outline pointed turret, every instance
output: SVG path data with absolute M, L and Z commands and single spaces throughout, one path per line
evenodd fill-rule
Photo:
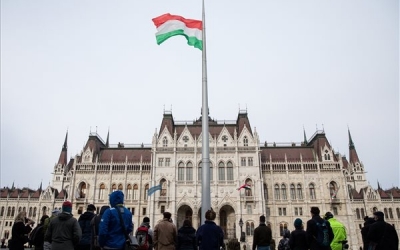
M 305 130 L 303 126 L 304 141 L 303 142 L 306 146 L 308 143 Z
M 355 148 L 354 143 L 351 136 L 350 130 L 348 128 L 349 144 L 349 149 L 350 163 L 355 163 L 360 162 L 358 156 L 358 155 Z
M 109 129 L 107 135 L 106 143 L 105 147 L 108 148 L 109 148 Z
M 42 181 L 39 188 L 40 191 L 42 191 Z
M 62 164 L 60 165 L 65 166 L 67 163 L 67 143 L 68 135 L 68 131 L 67 131 L 63 147 L 61 152 L 60 155 L 58 162 L 58 164 Z

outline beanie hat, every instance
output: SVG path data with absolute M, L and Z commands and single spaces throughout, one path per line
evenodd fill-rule
M 89 204 L 87 208 L 87 211 L 95 211 L 96 209 L 96 208 L 93 204 Z
M 147 217 L 144 217 L 143 219 L 143 223 L 149 223 L 150 221 L 151 220 Z
M 384 218 L 384 213 L 380 211 L 376 211 L 378 212 L 374 212 L 374 215 L 380 218 Z
M 72 203 L 69 201 L 65 201 L 62 205 L 62 211 L 68 213 L 72 213 Z
M 294 222 L 295 229 L 296 228 L 301 228 L 302 226 L 302 220 L 300 218 L 296 218 Z

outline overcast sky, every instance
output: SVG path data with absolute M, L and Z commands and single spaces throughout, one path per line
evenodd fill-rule
M 171 110 L 175 120 L 194 120 L 201 115 L 201 51 L 187 45 L 184 37 L 173 37 L 158 47 L 155 38 L 156 29 L 150 19 L 165 13 L 181 15 L 187 18 L 201 19 L 201 0 L 95 1 L 43 1 L 1 0 L 1 187 L 10 186 L 38 188 L 41 182 L 46 188 L 51 179 L 53 167 L 57 162 L 68 129 L 68 158 L 81 152 L 90 132 L 98 132 L 105 141 L 109 129 L 111 145 L 120 142 L 127 144 L 151 143 L 155 129 L 159 129 L 164 110 Z M 303 126 L 309 139 L 317 129 L 324 129 L 327 137 L 335 151 L 348 156 L 348 127 L 351 132 L 359 157 L 365 167 L 370 184 L 376 188 L 378 180 L 384 189 L 399 185 L 399 2 L 395 0 L 331 0 L 327 1 L 313 0 L 262 1 L 258 0 L 206 0 L 208 78 L 210 117 L 220 120 L 236 120 L 239 109 L 247 109 L 252 128 L 256 128 L 262 142 L 300 142 L 303 138 Z

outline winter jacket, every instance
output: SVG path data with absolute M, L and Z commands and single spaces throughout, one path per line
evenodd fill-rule
M 90 245 L 91 241 L 91 237 L 92 231 L 91 233 L 91 228 L 90 224 L 92 219 L 95 215 L 93 212 L 87 211 L 81 215 L 78 220 L 78 222 L 81 228 L 82 232 L 82 237 L 79 243 L 79 246 L 85 246 L 87 249 Z
M 376 250 L 398 250 L 399 241 L 397 232 L 393 226 L 387 223 L 383 220 L 377 220 L 375 223 L 371 224 L 368 232 L 367 237 L 370 242 L 370 244 L 375 243 L 377 243 Z
M 177 233 L 177 229 L 175 225 L 167 219 L 164 219 L 158 223 L 155 227 L 154 232 L 154 248 L 157 250 L 174 250 L 176 245 Z
M 24 221 L 15 221 L 12 227 L 12 236 L 10 240 L 9 241 L 9 246 L 8 246 L 10 250 L 23 250 L 24 248 L 24 244 L 28 242 L 28 235 L 29 231 L 28 227 L 30 226 L 26 226 Z
M 218 250 L 221 248 L 219 247 L 224 247 L 224 241 L 223 243 L 224 234 L 221 228 L 217 225 L 216 225 L 214 221 L 206 220 L 204 224 L 199 227 L 196 233 L 196 241 L 199 247 L 199 250 Z
M 95 215 L 92 219 L 90 223 L 91 231 L 91 249 L 94 250 L 100 249 L 98 242 L 99 226 L 101 219 L 102 216 L 107 209 L 109 209 L 109 206 L 102 206 L 98 215 Z
M 255 250 L 257 247 L 262 246 L 270 246 L 272 238 L 272 232 L 270 228 L 264 223 L 260 223 L 260 224 L 254 231 L 253 242 L 252 249 Z
M 342 241 L 346 240 L 347 238 L 346 229 L 343 224 L 336 220 L 336 218 L 331 218 L 328 220 L 332 228 L 334 236 L 334 238 L 330 245 L 332 250 L 342 250 Z
M 122 191 L 117 190 L 111 193 L 109 198 L 110 204 L 112 208 L 106 210 L 103 215 L 99 227 L 99 243 L 101 247 L 108 249 L 121 249 L 124 247 L 126 239 L 125 236 L 123 228 L 122 230 L 118 209 L 121 214 L 124 226 L 127 234 L 131 233 L 133 229 L 132 214 L 128 209 L 123 206 L 124 199 L 124 195 Z
M 306 250 L 308 249 L 307 236 L 305 231 L 301 228 L 296 228 L 296 230 L 292 231 L 289 240 L 289 245 L 291 250 Z
M 331 248 L 330 246 L 324 247 L 319 246 L 317 241 L 318 229 L 316 222 L 322 223 L 324 220 L 318 215 L 314 215 L 311 220 L 307 220 L 307 230 L 306 228 L 307 239 L 309 246 L 310 250 L 330 250 Z M 331 243 L 334 237 L 334 235 L 331 227 L 329 221 L 326 221 L 327 227 L 328 227 L 329 241 Z
M 193 227 L 189 226 L 182 226 L 178 231 L 177 250 L 197 250 L 196 237 L 196 231 Z
M 77 246 L 82 236 L 82 232 L 78 222 L 70 213 L 62 212 L 58 216 L 51 220 L 46 233 L 45 234 L 45 241 L 51 242 L 51 250 L 73 250 L 75 245 Z

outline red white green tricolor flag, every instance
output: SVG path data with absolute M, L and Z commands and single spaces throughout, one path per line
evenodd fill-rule
M 202 50 L 203 46 L 202 35 L 202 21 L 199 20 L 187 19 L 181 16 L 176 15 L 172 15 L 168 13 L 152 19 L 153 22 L 157 28 L 156 38 L 158 46 L 159 45 L 169 38 L 174 36 L 181 35 L 186 37 L 188 45 L 193 46 L 198 49 Z

